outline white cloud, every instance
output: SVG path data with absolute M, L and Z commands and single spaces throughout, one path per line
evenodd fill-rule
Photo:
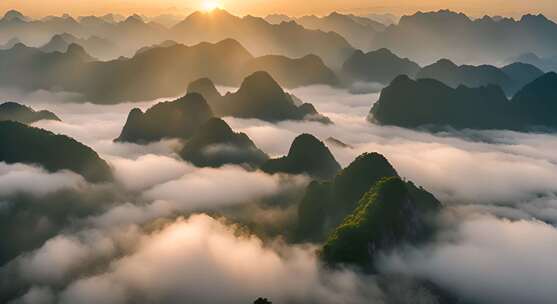
M 66 171 L 61 171 L 54 173 L 49 173 L 40 168 L 22 164 L 7 164 L 0 161 L 0 196 L 8 196 L 20 193 L 28 193 L 37 196 L 41 196 L 64 189 L 77 189 L 86 184 L 82 177 L 72 172 Z
M 426 248 L 409 249 L 397 255 L 387 257 L 381 264 L 385 271 L 403 273 L 429 280 L 456 293 L 463 298 L 485 303 L 554 303 L 557 296 L 557 291 L 554 286 L 557 279 L 557 263 L 554 256 L 557 251 L 557 231 L 554 227 L 541 222 L 524 220 L 514 221 L 499 219 L 488 215 L 480 216 L 475 215 L 464 220 L 456 227 L 456 231 L 447 237 Z

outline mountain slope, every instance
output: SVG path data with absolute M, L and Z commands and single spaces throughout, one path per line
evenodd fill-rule
M 200 126 L 206 123 L 209 119 L 213 117 L 213 112 L 203 97 L 198 94 L 192 93 L 185 96 L 174 101 L 158 103 L 144 113 L 139 109 L 133 109 L 129 114 L 120 136 L 115 141 L 123 142 L 142 143 L 147 143 L 161 140 L 167 138 L 175 138 L 188 139 L 195 134 Z
M 406 75 L 413 77 L 417 74 L 420 69 L 420 66 L 406 58 L 400 58 L 387 49 L 380 49 L 378 50 L 365 53 L 359 50 L 354 52 L 352 56 L 344 63 L 342 70 L 344 74 L 355 80 L 385 84 L 389 83 L 396 77 L 400 75 Z
M 398 176 L 396 171 L 384 156 L 376 153 L 367 153 L 361 155 L 357 158 L 347 167 L 341 171 L 332 180 L 322 182 L 314 181 L 308 187 L 298 209 L 298 222 L 294 239 L 301 241 L 323 241 L 335 227 L 341 223 L 343 219 L 355 209 L 359 200 L 373 185 L 383 178 L 387 177 Z
M 61 121 L 54 113 L 44 110 L 40 111 L 36 111 L 29 107 L 13 102 L 6 102 L 0 105 L 0 121 L 5 121 L 7 120 L 19 122 L 25 124 L 31 124 L 38 121 L 43 120 L 52 120 Z
M 199 167 L 219 167 L 226 164 L 246 165 L 252 168 L 256 168 L 268 159 L 267 155 L 256 147 L 256 146 L 246 134 L 242 133 L 236 133 L 222 120 L 218 118 L 212 118 L 202 125 L 193 136 L 185 145 L 180 154 L 183 159 L 190 162 Z
M 53 172 L 61 170 L 70 170 L 82 175 L 87 180 L 91 182 L 105 182 L 112 179 L 112 174 L 110 168 L 107 163 L 98 156 L 97 153 L 90 148 L 64 135 L 56 135 L 48 131 L 27 126 L 16 122 L 8 121 L 0 121 L 0 161 L 8 163 L 22 163 L 35 165 L 39 165 L 49 171 Z
M 357 207 L 333 232 L 328 238 L 322 249 L 321 256 L 328 265 L 348 264 L 355 265 L 370 270 L 374 268 L 374 259 L 380 251 L 392 249 L 404 242 L 417 242 L 427 239 L 433 230 L 433 225 L 428 222 L 428 217 L 435 213 L 441 208 L 441 204 L 433 195 L 421 188 L 417 187 L 410 182 L 406 182 L 397 177 L 390 177 L 379 181 L 360 200 Z

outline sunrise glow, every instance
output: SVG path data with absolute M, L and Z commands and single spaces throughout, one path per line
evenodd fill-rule
M 221 4 L 215 1 L 210 1 L 210 0 L 208 1 L 204 1 L 202 4 L 202 10 L 207 11 L 205 12 L 210 12 L 216 9 L 221 8 Z

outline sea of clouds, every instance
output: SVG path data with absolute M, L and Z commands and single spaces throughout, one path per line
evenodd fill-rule
M 180 160 L 176 152 L 182 144 L 178 141 L 163 141 L 145 146 L 115 143 L 129 111 L 135 107 L 146 109 L 158 101 L 112 105 L 85 104 L 73 94 L 41 92 L 25 95 L 2 91 L 1 97 L 26 103 L 36 109 L 47 109 L 56 113 L 63 122 L 38 122 L 35 126 L 71 136 L 95 149 L 113 168 L 116 179 L 115 185 L 90 185 L 76 174 L 65 171 L 50 173 L 33 166 L 0 164 L 0 213 L 19 212 L 14 203 L 20 195 L 30 196 L 30 206 L 43 209 L 59 192 L 80 193 L 84 197 L 103 197 L 96 207 L 78 200 L 71 204 L 87 206 L 91 211 L 57 225 L 46 214 L 44 220 L 52 235 L 38 247 L 29 249 L 0 266 L 0 293 L 13 293 L 13 303 L 173 303 L 187 301 L 193 303 L 251 303 L 256 297 L 268 297 L 276 303 L 377 303 L 398 301 L 409 303 L 435 303 L 436 299 L 398 277 L 430 281 L 467 300 L 483 303 L 553 303 L 557 297 L 557 263 L 554 258 L 557 251 L 557 135 L 499 131 L 449 130 L 430 132 L 374 125 L 365 120 L 369 110 L 378 97 L 378 93 L 350 92 L 323 86 L 312 86 L 291 91 L 300 99 L 314 104 L 318 110 L 334 120 L 333 126 L 311 122 L 284 122 L 273 124 L 257 120 L 224 118 L 236 132 L 244 132 L 266 153 L 275 157 L 287 153 L 293 139 L 301 133 L 310 133 L 323 140 L 332 137 L 348 145 L 327 144 L 342 166 L 346 166 L 357 156 L 365 152 L 378 152 L 385 155 L 401 175 L 435 194 L 447 207 L 439 219 L 443 229 L 434 241 L 419 247 L 404 247 L 383 256 L 379 265 L 383 275 L 401 287 L 394 291 L 384 287 L 383 277 L 363 275 L 348 269 L 324 270 L 316 256 L 317 245 L 289 245 L 279 237 L 269 238 L 248 233 L 242 225 L 233 224 L 219 216 L 223 209 L 246 205 L 251 215 L 268 224 L 277 221 L 288 223 L 296 208 L 261 208 L 257 203 L 272 198 L 288 198 L 290 193 L 301 193 L 309 181 L 305 176 L 269 175 L 235 166 L 217 168 L 198 168 Z

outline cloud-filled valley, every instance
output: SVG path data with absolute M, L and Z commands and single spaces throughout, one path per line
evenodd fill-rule
M 551 71 L 551 52 L 557 49 L 546 37 L 557 32 L 557 24 L 543 16 L 528 15 L 520 19 L 475 19 L 447 11 L 417 13 L 389 26 L 369 17 L 338 13 L 320 17 L 237 17 L 218 9 L 192 15 L 167 27 L 144 16 L 43 19 L 33 21 L 13 10 L 0 20 L 0 68 L 20 72 L 10 75 L 0 73 L 0 294 L 0 302 L 13 304 L 244 303 L 266 304 L 461 303 L 553 303 L 557 295 L 553 283 L 557 278 L 557 136 L 554 119 L 557 77 Z M 458 44 L 439 26 L 460 24 L 465 41 L 478 45 L 470 55 L 460 51 L 445 59 Z M 69 30 L 83 50 L 65 41 L 56 52 L 35 47 L 59 30 Z M 506 41 L 499 46 L 485 42 L 498 33 L 525 39 L 524 32 L 533 33 L 530 57 L 525 47 Z M 7 41 L 12 32 L 29 43 L 30 47 Z M 422 36 L 430 42 L 413 49 L 406 45 Z M 106 55 L 99 60 L 87 57 L 89 51 Z M 120 39 L 112 48 L 98 44 Z M 179 42 L 161 41 L 181 37 Z

